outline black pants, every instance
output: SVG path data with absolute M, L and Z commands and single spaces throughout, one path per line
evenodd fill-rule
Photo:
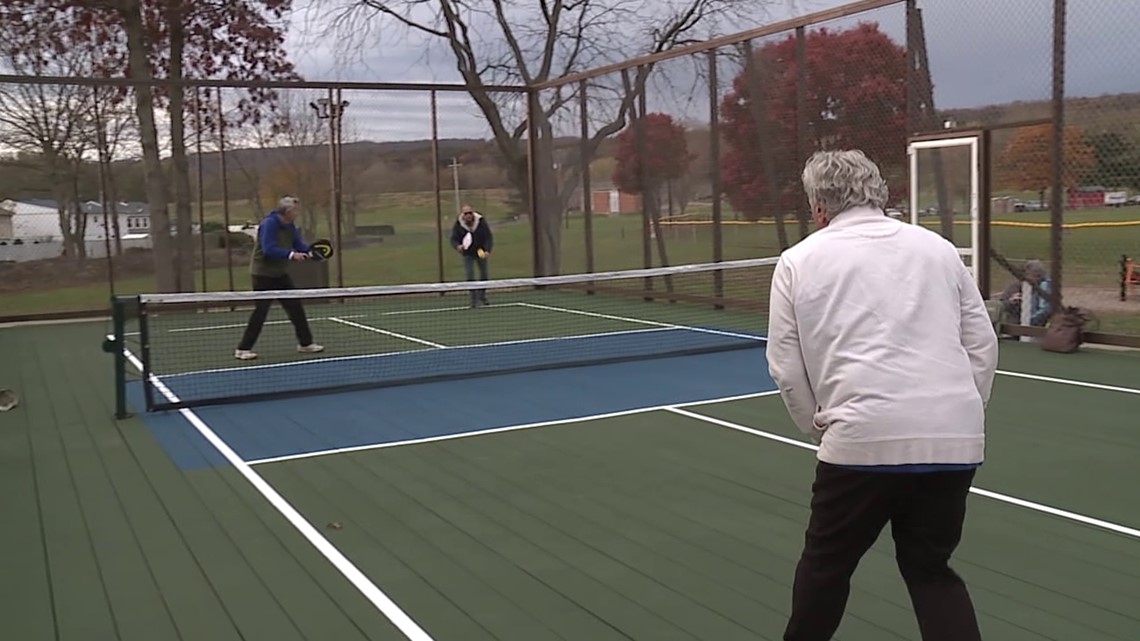
M 803 553 L 796 570 L 791 617 L 784 634 L 784 641 L 828 641 L 834 636 L 844 614 L 850 590 L 850 579 L 864 554 L 874 544 L 886 523 L 890 522 L 898 567 L 908 589 L 923 641 L 980 641 L 981 637 L 970 597 L 963 580 L 947 565 L 961 538 L 968 493 L 975 471 L 959 471 L 916 474 L 855 471 L 820 462 L 818 466 Z
M 488 262 L 486 258 L 480 258 L 476 255 L 463 254 L 463 258 L 466 277 L 468 281 L 475 281 L 475 267 L 478 266 L 479 274 L 479 280 L 484 281 L 488 280 Z M 487 303 L 487 298 L 485 289 L 471 290 L 471 299 L 472 303 L 480 302 Z
M 255 301 L 255 308 L 249 318 L 244 334 L 237 348 L 241 350 L 251 350 L 258 339 L 273 301 L 269 299 Z M 312 344 L 313 339 L 304 309 L 299 299 L 279 299 L 281 304 L 293 326 L 299 345 L 304 346 Z M 294 285 L 288 274 L 276 277 L 252 275 L 252 286 L 254 291 L 280 290 L 293 289 Z

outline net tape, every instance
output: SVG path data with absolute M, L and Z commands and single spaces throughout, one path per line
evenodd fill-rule
M 136 300 L 143 305 L 229 303 L 255 300 L 354 298 L 457 292 L 477 290 L 495 290 L 564 285 L 587 284 L 599 282 L 689 274 L 696 274 L 775 266 L 779 261 L 779 256 L 718 262 L 688 264 L 675 266 L 590 273 L 578 273 L 569 275 L 439 283 L 282 290 L 170 293 L 149 293 L 127 298 Z M 962 258 L 974 256 L 972 248 L 956 248 Z
M 441 283 L 333 288 L 195 293 L 154 293 L 137 295 L 137 300 L 143 304 L 197 304 L 224 303 L 273 299 L 355 298 L 471 291 L 476 290 L 495 290 L 562 285 L 587 284 L 597 282 L 687 274 L 692 274 L 775 266 L 779 260 L 778 256 L 765 258 L 681 265 L 677 266 L 568 275 Z

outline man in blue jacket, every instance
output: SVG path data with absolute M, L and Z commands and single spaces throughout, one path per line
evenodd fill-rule
M 270 212 L 259 225 L 250 267 L 253 291 L 285 290 L 293 289 L 294 285 L 287 269 L 289 261 L 301 261 L 309 259 L 310 247 L 304 243 L 295 222 L 300 212 L 300 202 L 296 197 L 287 196 L 282 198 L 277 209 Z M 243 361 L 258 358 L 253 349 L 267 317 L 272 300 L 264 299 L 255 301 L 255 308 L 250 316 L 243 336 L 235 352 L 235 358 Z M 278 299 L 294 328 L 300 353 L 315 353 L 323 351 L 324 347 L 314 343 L 304 309 L 299 299 Z
M 488 261 L 493 245 L 493 234 L 486 219 L 469 205 L 463 205 L 460 215 L 453 227 L 450 240 L 452 245 L 463 258 L 466 277 L 468 281 L 475 281 L 474 268 L 478 265 L 481 281 L 488 281 Z M 485 290 L 471 290 L 471 306 L 488 305 Z

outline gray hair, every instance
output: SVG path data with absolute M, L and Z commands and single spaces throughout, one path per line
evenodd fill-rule
M 1047 271 L 1043 262 L 1039 260 L 1033 259 L 1026 261 L 1023 268 L 1025 277 L 1031 277 L 1035 276 L 1043 280 L 1047 275 Z
M 813 154 L 806 163 L 802 175 L 803 186 L 812 207 L 820 206 L 831 216 L 855 207 L 873 207 L 882 209 L 887 204 L 889 193 L 886 181 L 882 178 L 878 166 L 859 150 L 820 151 Z

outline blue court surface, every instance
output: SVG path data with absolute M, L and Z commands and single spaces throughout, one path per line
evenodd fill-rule
M 466 434 L 499 428 L 569 420 L 774 392 L 775 386 L 769 375 L 762 347 L 722 352 L 549 370 L 230 405 L 197 408 L 192 411 L 245 461 L 260 462 L 270 459 Z M 183 469 L 198 469 L 226 463 L 214 447 L 188 425 L 180 411 L 140 413 L 169 456 Z M 141 383 L 132 383 L 128 392 L 131 403 L 137 408 L 143 407 Z
M 442 345 L 420 340 L 421 345 L 409 344 L 405 350 L 309 360 L 304 359 L 266 365 L 234 365 L 173 374 L 158 374 L 170 393 L 182 401 L 198 401 L 232 396 L 236 391 L 249 396 L 279 395 L 292 391 L 308 391 L 318 388 L 343 389 L 355 386 L 425 382 L 450 378 L 484 376 L 504 373 L 643 359 L 656 359 L 663 355 L 703 354 L 715 351 L 757 348 L 764 339 L 757 334 L 716 327 L 655 327 L 646 329 L 604 332 L 582 335 L 462 345 Z M 663 367 L 678 367 L 675 363 Z

